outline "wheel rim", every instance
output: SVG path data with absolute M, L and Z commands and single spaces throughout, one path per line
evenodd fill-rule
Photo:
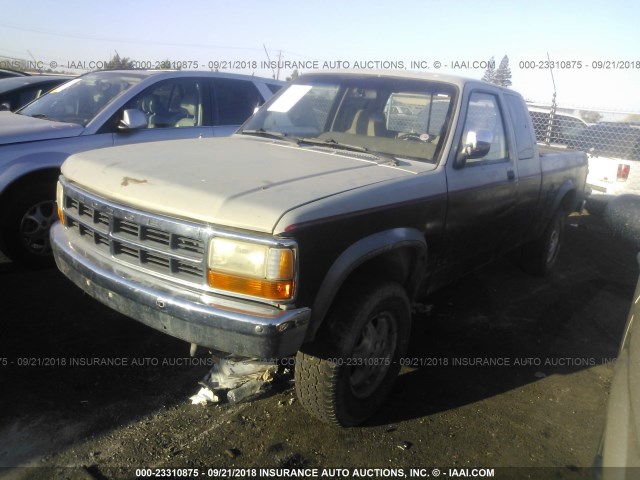
M 24 246 L 31 254 L 40 255 L 47 255 L 51 253 L 51 248 L 49 238 L 49 231 L 51 226 L 57 219 L 57 214 L 54 201 L 42 201 L 32 206 L 22 218 L 20 226 L 20 235 Z
M 391 365 L 397 342 L 397 329 L 395 317 L 389 311 L 383 311 L 372 316 L 362 330 L 359 340 L 354 349 L 350 377 L 350 384 L 352 392 L 357 398 L 366 398 L 375 392 L 384 379 Z
M 550 236 L 548 248 L 547 253 L 547 258 L 546 260 L 547 264 L 551 263 L 554 259 L 558 248 L 560 235 L 559 234 L 559 230 L 555 227 Z

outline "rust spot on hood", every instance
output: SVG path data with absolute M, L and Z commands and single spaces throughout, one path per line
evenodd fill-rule
M 142 180 L 129 177 L 123 177 L 123 179 L 121 183 L 121 186 L 127 186 L 130 184 L 143 184 L 148 182 L 146 179 Z

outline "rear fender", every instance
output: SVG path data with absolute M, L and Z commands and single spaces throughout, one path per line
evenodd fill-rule
M 577 188 L 574 179 L 566 179 L 558 190 L 549 216 L 550 218 L 558 208 L 562 206 L 568 214 L 578 209 L 576 194 Z

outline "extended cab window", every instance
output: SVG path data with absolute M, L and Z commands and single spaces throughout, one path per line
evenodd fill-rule
M 499 107 L 497 98 L 492 94 L 473 92 L 470 97 L 462 140 L 460 148 L 462 150 L 465 144 L 465 139 L 471 138 L 469 134 L 477 138 L 481 138 L 491 144 L 488 153 L 482 157 L 469 159 L 467 163 L 471 164 L 486 161 L 493 161 L 506 159 L 508 157 L 507 148 L 503 118 Z
M 516 138 L 516 145 L 518 153 L 518 159 L 523 160 L 533 158 L 534 154 L 533 135 L 531 131 L 531 123 L 529 114 L 525 109 L 524 105 L 520 97 L 514 95 L 506 94 L 505 97 L 509 110 L 511 116 Z

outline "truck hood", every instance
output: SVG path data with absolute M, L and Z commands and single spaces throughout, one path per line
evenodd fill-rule
M 201 139 L 160 142 L 109 148 L 80 153 L 69 157 L 62 167 L 63 175 L 83 188 L 119 203 L 147 211 L 219 225 L 271 233 L 282 215 L 302 205 L 343 192 L 379 182 L 416 174 L 408 168 L 380 165 L 367 155 L 326 149 L 304 148 L 283 141 L 273 141 L 236 135 L 228 138 Z
M 85 129 L 81 125 L 52 121 L 4 111 L 0 113 L 0 145 L 53 139 L 60 138 L 73 137 L 78 135 Z

